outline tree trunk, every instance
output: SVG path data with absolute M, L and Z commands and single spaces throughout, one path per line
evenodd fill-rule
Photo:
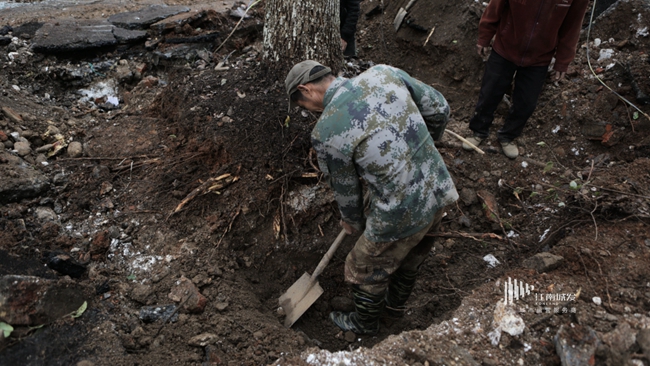
M 340 36 L 339 0 L 267 0 L 265 6 L 265 22 L 263 34 L 264 58 L 268 63 L 273 63 L 273 68 L 281 70 L 289 68 L 298 62 L 309 59 L 317 61 L 331 68 L 335 74 L 341 68 L 342 56 Z

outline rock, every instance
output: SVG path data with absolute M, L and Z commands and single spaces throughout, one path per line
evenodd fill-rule
M 73 278 L 78 278 L 82 276 L 86 271 L 86 267 L 79 263 L 67 254 L 63 253 L 51 252 L 46 257 L 46 265 L 50 268 L 60 273 L 60 274 L 67 275 Z
M 149 297 L 153 292 L 153 288 L 151 286 L 142 284 L 136 284 L 132 290 L 130 294 L 130 298 L 133 300 L 143 304 L 146 304 Z
M 459 224 L 469 228 L 472 224 L 471 220 L 466 215 L 462 215 L 458 220 Z
M 478 198 L 476 193 L 473 189 L 469 188 L 463 188 L 460 192 L 459 196 L 462 201 L 468 206 L 473 204 L 477 202 Z
M 54 281 L 32 276 L 7 275 L 0 277 L 0 321 L 15 325 L 41 325 L 57 319 L 79 308 L 84 300 L 84 295 L 82 290 L 74 284 L 59 285 Z
M 172 301 L 179 302 L 185 302 L 181 309 L 190 313 L 202 313 L 207 303 L 207 299 L 201 294 L 199 290 L 190 280 L 183 276 L 176 282 L 176 283 L 168 296 Z
M 0 142 L 4 142 L 8 140 L 8 136 L 7 135 L 4 131 L 0 130 Z
M 602 304 L 602 299 L 599 297 L 593 297 L 592 300 L 594 303 L 595 304 L 599 306 Z
M 140 86 L 142 86 L 146 88 L 151 88 L 159 84 L 159 79 L 153 76 L 149 75 L 141 80 L 138 84 Z
M 31 198 L 37 196 L 49 188 L 49 181 L 47 177 L 38 170 L 34 169 L 23 160 L 0 149 L 0 159 L 3 163 L 0 166 L 0 204 L 18 201 L 25 198 Z
M 0 35 L 3 36 L 7 35 L 8 33 L 13 32 L 13 28 L 11 26 L 7 25 L 6 25 L 1 28 L 0 29 Z
M 60 53 L 95 49 L 114 45 L 118 43 L 113 33 L 114 26 L 105 20 L 101 19 L 77 19 L 73 20 L 59 20 L 54 23 L 45 23 L 42 28 L 37 31 L 32 44 L 32 49 L 37 52 L 44 53 Z
M 121 44 L 127 44 L 141 42 L 148 38 L 148 32 L 141 30 L 130 30 L 122 28 L 114 27 L 112 32 L 116 40 Z
M 605 344 L 609 345 L 614 352 L 621 354 L 627 353 L 631 346 L 636 343 L 636 334 L 637 332 L 630 327 L 629 323 L 625 322 L 622 322 L 612 331 L 603 335 L 602 340 Z
M 43 153 L 49 151 L 55 145 L 51 144 L 47 144 L 42 146 L 41 146 L 35 149 L 35 152 L 39 153 Z
M 12 122 L 17 124 L 22 123 L 23 123 L 23 119 L 21 115 L 12 109 L 8 107 L 2 107 L 2 111 L 5 116 Z
M 486 190 L 482 190 L 477 193 L 477 195 L 484 203 L 483 207 L 485 215 L 490 221 L 495 222 L 499 222 L 498 217 L 498 205 L 495 196 L 490 192 Z
M 219 337 L 215 334 L 211 333 L 202 333 L 202 334 L 192 337 L 187 343 L 191 346 L 200 347 L 204 347 L 211 344 L 216 343 Z
M 146 306 L 141 308 L 139 314 L 139 319 L 146 323 L 152 323 L 158 321 L 166 321 L 174 323 L 178 320 L 178 312 L 175 313 L 177 306 L 173 304 L 168 305 L 154 306 Z
M 344 335 L 345 340 L 350 343 L 354 342 L 356 339 L 356 335 L 355 333 L 351 331 L 346 331 Z
M 81 143 L 77 141 L 72 141 L 68 146 L 67 152 L 69 157 L 74 158 L 81 157 L 83 153 L 83 147 Z
M 336 296 L 330 301 L 330 304 L 333 310 L 341 311 L 346 312 L 350 312 L 355 310 L 354 303 L 352 299 L 348 297 Z
M 183 6 L 152 5 L 134 12 L 127 12 L 115 14 L 109 17 L 108 21 L 116 26 L 128 29 L 144 29 L 161 20 L 180 13 L 188 12 L 191 8 Z
M 644 353 L 646 357 L 646 358 L 650 359 L 650 329 L 643 329 L 638 332 L 638 333 L 636 337 L 636 340 L 639 346 Z
M 57 221 L 58 217 L 54 210 L 48 207 L 37 207 L 35 211 L 35 215 L 39 221 Z
M 88 360 L 82 360 L 77 363 L 76 366 L 93 366 L 96 365 L 92 362 Z
M 539 273 L 547 272 L 552 270 L 558 267 L 563 263 L 564 259 L 563 257 L 546 252 L 542 252 L 544 253 L 539 253 L 523 261 L 523 266 L 527 268 L 534 269 Z
M 525 328 L 525 324 L 523 320 L 516 312 L 511 306 L 506 306 L 503 301 L 499 301 L 495 307 L 494 314 L 493 324 L 496 324 L 500 330 L 506 332 L 512 336 L 516 336 L 522 334 Z
M 554 337 L 554 341 L 557 353 L 560 358 L 562 366 L 570 366 L 595 365 L 595 353 L 600 343 L 595 331 L 589 327 L 579 325 L 571 324 L 571 326 L 567 326 L 563 324 Z
M 22 157 L 27 155 L 31 153 L 32 150 L 29 143 L 20 141 L 21 142 L 16 142 L 14 145 L 14 149 L 17 154 Z
M 96 233 L 92 240 L 90 244 L 90 253 L 92 257 L 93 255 L 93 260 L 97 260 L 101 257 L 108 251 L 110 244 L 110 239 L 109 234 L 107 230 L 103 230 Z
M 224 311 L 229 305 L 229 303 L 227 302 L 220 302 L 216 304 L 215 303 L 215 308 L 219 311 Z
M 258 332 L 253 333 L 253 337 L 256 339 L 262 339 L 264 337 L 264 333 L 261 331 L 256 331 Z
M 207 345 L 205 348 L 205 364 L 210 365 L 226 365 L 227 363 L 226 355 L 219 347 L 211 345 Z

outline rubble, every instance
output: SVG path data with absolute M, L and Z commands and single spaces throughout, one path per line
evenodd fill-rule
M 117 45 L 117 40 L 113 34 L 114 26 L 105 20 L 101 19 L 87 20 L 80 19 L 78 20 L 62 20 L 55 23 L 45 23 L 42 28 L 37 31 L 32 44 L 32 49 L 36 52 L 46 53 L 75 52 Z
M 570 366 L 595 365 L 595 353 L 600 342 L 595 331 L 587 326 L 573 324 L 567 325 L 562 324 L 553 339 L 554 341 L 557 353 L 560 357 L 562 366 Z

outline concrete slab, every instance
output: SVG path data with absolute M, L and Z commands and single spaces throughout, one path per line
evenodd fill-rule
M 101 19 L 95 19 L 91 20 L 61 20 L 57 22 L 44 24 L 36 33 L 33 41 L 32 48 L 34 51 L 44 53 L 52 53 L 76 51 L 92 49 L 115 45 L 117 41 L 113 33 L 114 26 L 105 20 Z
M 115 14 L 109 17 L 108 21 L 117 26 L 128 29 L 145 29 L 154 23 L 169 17 L 181 13 L 188 12 L 191 8 L 184 6 L 151 5 L 151 6 L 144 8 L 134 12 L 128 12 Z
M 148 32 L 141 30 L 130 30 L 122 28 L 115 27 L 113 30 L 113 34 L 116 39 L 119 43 L 132 43 L 146 40 L 148 37 Z
M 193 10 L 188 12 L 175 15 L 157 22 L 151 25 L 150 28 L 160 34 L 164 33 L 165 31 L 172 30 L 177 27 L 180 27 L 184 25 L 201 19 L 205 17 L 207 13 L 206 10 Z

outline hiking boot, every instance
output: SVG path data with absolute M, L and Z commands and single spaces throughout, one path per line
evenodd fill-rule
M 405 304 L 413 289 L 416 281 L 417 271 L 410 271 L 398 270 L 391 276 L 389 286 L 386 295 L 386 305 L 384 311 L 384 315 L 389 318 L 394 318 L 394 319 L 403 317 L 406 311 Z
M 474 145 L 478 147 L 485 139 L 477 136 L 472 136 L 465 139 Z M 465 142 L 462 143 L 462 148 L 468 151 L 473 151 L 474 149 L 469 145 Z
M 347 313 L 336 311 L 330 313 L 330 318 L 338 327 L 344 331 L 350 331 L 360 335 L 373 335 L 377 333 L 379 329 L 379 317 L 385 305 L 384 298 L 384 293 L 376 295 L 360 290 L 357 286 L 353 286 L 353 296 L 356 312 Z
M 511 141 L 512 142 L 500 142 L 501 145 L 504 153 L 507 157 L 511 159 L 515 159 L 519 154 L 518 148 L 517 147 L 515 143 Z

